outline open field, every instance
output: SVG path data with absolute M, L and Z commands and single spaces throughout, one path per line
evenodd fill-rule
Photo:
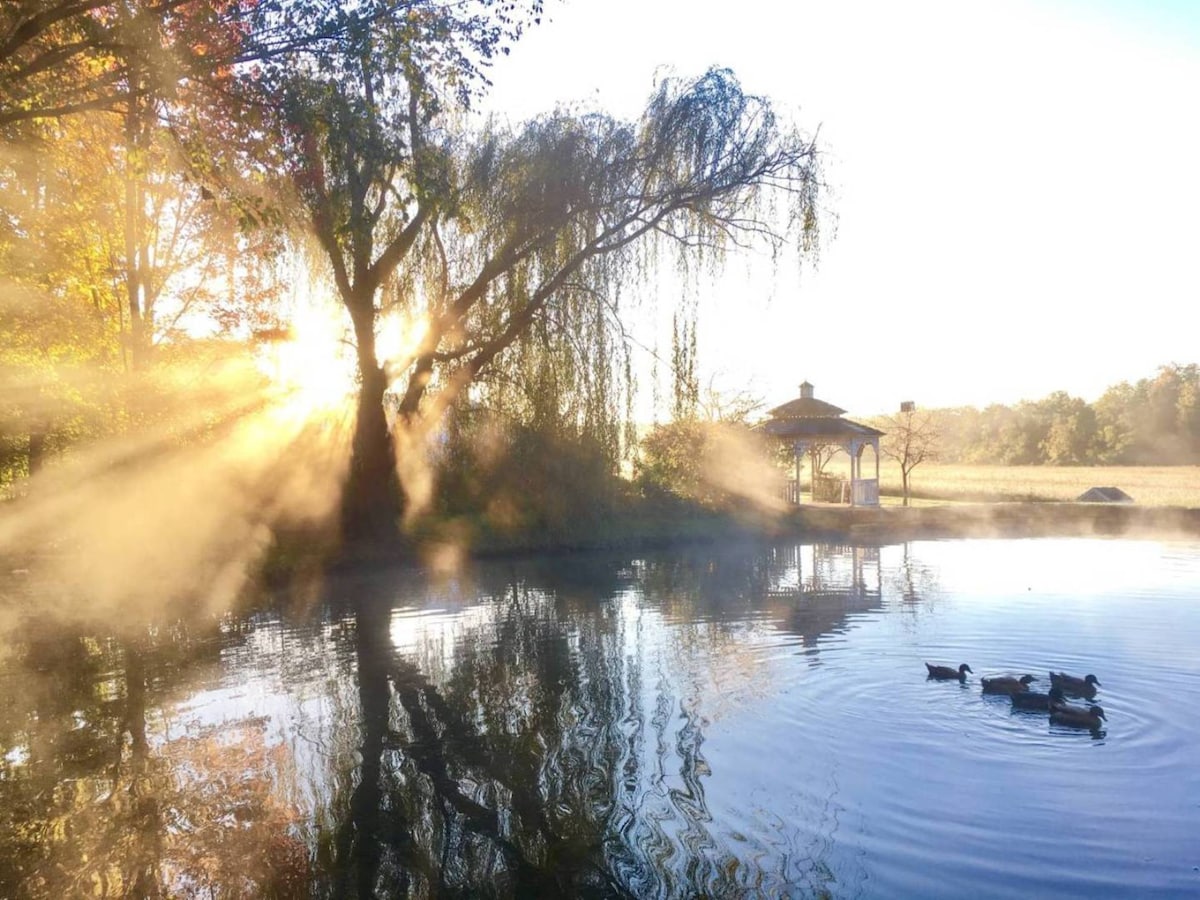
M 1010 501 L 1072 501 L 1092 486 L 1115 486 L 1126 492 L 1138 505 L 1200 508 L 1200 466 L 1128 467 L 1088 467 L 953 465 L 927 463 L 919 466 L 912 472 L 910 490 L 915 499 L 930 501 L 999 502 Z M 881 492 L 898 498 L 902 492 L 899 466 L 885 459 L 880 466 Z

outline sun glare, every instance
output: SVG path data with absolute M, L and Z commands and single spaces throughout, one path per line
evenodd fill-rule
M 264 341 L 258 351 L 258 363 L 261 370 L 271 379 L 287 402 L 295 403 L 308 413 L 332 413 L 345 408 L 356 390 L 354 354 L 343 312 L 340 307 L 331 304 L 306 304 L 293 311 L 286 333 L 281 339 Z
M 398 312 L 390 312 L 380 320 L 376 338 L 377 355 L 386 368 L 390 385 L 394 382 L 399 373 L 407 368 L 428 328 L 428 320 L 424 317 L 414 319 Z
M 260 334 L 256 360 L 259 369 L 269 378 L 282 401 L 302 417 L 337 415 L 347 410 L 357 390 L 357 364 L 352 332 L 346 314 L 339 303 L 314 299 L 299 304 L 290 312 L 287 328 Z M 376 355 L 385 368 L 390 383 L 408 366 L 428 327 L 427 320 L 392 312 L 381 317 L 377 325 Z

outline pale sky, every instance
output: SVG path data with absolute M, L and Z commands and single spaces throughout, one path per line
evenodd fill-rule
M 730 260 L 726 279 L 702 291 L 699 348 L 702 368 L 726 391 L 748 387 L 772 405 L 791 399 L 804 378 L 816 384 L 816 395 L 861 416 L 891 411 L 904 399 L 929 407 L 1038 399 L 1057 389 L 1093 402 L 1111 383 L 1151 376 L 1159 364 L 1200 362 L 1200 114 L 1200 2 L 1190 0 L 812 0 L 705 3 L 685 0 L 547 0 L 547 17 L 493 71 L 492 108 L 519 120 L 565 102 L 581 102 L 624 116 L 636 116 L 662 67 L 690 76 L 716 64 L 734 69 L 747 91 L 764 95 L 810 133 L 818 127 L 838 230 L 824 245 L 818 268 L 799 276 L 786 263 L 775 272 L 762 260 Z

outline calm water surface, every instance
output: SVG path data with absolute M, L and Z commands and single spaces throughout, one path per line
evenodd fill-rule
M 98 896 L 1200 897 L 1200 544 L 1110 540 L 925 542 L 877 548 L 748 544 L 619 559 L 591 555 L 482 565 L 436 582 L 413 570 L 376 570 L 333 580 L 300 611 L 293 605 L 201 626 L 162 623 L 113 635 L 23 628 L 0 657 L 0 897 Z M 981 695 L 978 677 L 1006 672 L 1037 674 L 1045 691 L 1048 669 L 1097 674 L 1108 725 L 1100 734 L 1052 726 L 1045 714 L 1013 712 L 1007 698 Z M 927 681 L 924 660 L 973 667 L 967 683 Z

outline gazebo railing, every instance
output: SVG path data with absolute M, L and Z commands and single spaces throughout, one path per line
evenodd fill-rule
M 853 506 L 879 506 L 879 488 L 878 479 L 853 479 L 852 488 Z
M 783 490 L 783 498 L 786 503 L 792 505 L 799 505 L 801 502 L 799 483 L 794 479 L 788 479 Z
M 855 506 L 879 506 L 879 488 L 878 479 L 855 479 L 851 482 L 842 481 L 840 496 L 826 498 L 826 502 L 832 502 L 851 503 Z M 782 499 L 789 505 L 799 505 L 804 502 L 799 484 L 795 479 L 788 479 L 781 490 Z

